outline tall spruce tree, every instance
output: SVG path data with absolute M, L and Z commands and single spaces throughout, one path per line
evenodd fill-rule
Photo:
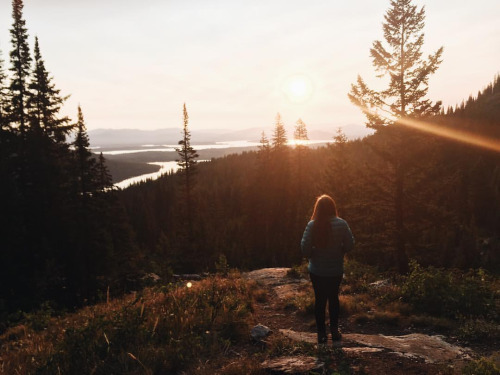
M 380 77 L 388 76 L 390 79 L 388 87 L 382 91 L 374 91 L 368 88 L 363 79 L 359 76 L 356 84 L 353 84 L 349 97 L 354 104 L 360 107 L 367 117 L 367 127 L 378 129 L 382 126 L 396 124 L 398 119 L 406 117 L 417 118 L 438 114 L 441 107 L 441 102 L 432 103 L 429 99 L 425 99 L 428 89 L 429 77 L 438 69 L 443 51 L 443 46 L 423 60 L 421 51 L 424 41 L 423 27 L 424 29 L 425 8 L 423 7 L 418 10 L 411 0 L 391 0 L 391 7 L 384 16 L 385 20 L 383 26 L 384 36 L 387 46 L 380 41 L 375 41 L 370 51 L 373 64 Z
M 96 175 L 96 187 L 97 191 L 104 192 L 108 190 L 113 188 L 113 182 L 111 174 L 106 164 L 105 158 L 102 152 L 99 155 L 97 162 L 96 169 L 97 174 Z
M 34 55 L 34 64 L 31 81 L 29 87 L 32 94 L 27 101 L 31 125 L 34 129 L 38 129 L 49 136 L 50 138 L 59 143 L 64 143 L 67 135 L 72 128 L 67 117 L 57 118 L 64 101 L 68 98 L 60 96 L 60 90 L 56 89 L 55 85 L 45 67 L 45 63 L 41 55 L 38 38 L 35 36 Z
M 10 31 L 11 37 L 12 49 L 10 55 L 12 78 L 10 86 L 12 105 L 12 115 L 11 119 L 17 126 L 22 137 L 25 136 L 27 125 L 27 102 L 30 94 L 28 86 L 28 82 L 30 73 L 30 69 L 32 60 L 28 43 L 28 33 L 23 16 L 23 0 L 13 0 L 12 5 L 13 9 L 12 14 L 14 20 Z
M 84 204 L 94 187 L 94 176 L 96 161 L 90 150 L 90 145 L 83 114 L 80 104 L 78 110 L 76 128 L 77 132 L 73 143 L 76 163 L 76 182 L 77 180 L 76 190 L 81 197 Z
M 306 141 L 309 139 L 308 137 L 306 124 L 304 123 L 302 119 L 299 118 L 296 123 L 294 134 L 294 140 L 299 141 L 298 144 L 300 144 L 300 141 Z
M 0 52 L 0 132 L 8 131 L 9 127 L 10 100 L 8 88 L 7 83 L 7 75 L 4 69 L 4 62 L 1 49 Z M 0 133 L 0 142 L 2 142 L 2 136 Z
M 188 239 L 190 243 L 192 243 L 193 237 L 193 191 L 195 180 L 196 166 L 197 162 L 196 158 L 199 156 L 196 151 L 191 145 L 191 134 L 188 127 L 189 118 L 185 102 L 183 108 L 183 123 L 182 138 L 178 143 L 180 147 L 175 148 L 181 158 L 176 160 L 183 176 L 183 188 L 185 208 L 185 212 L 188 231 Z
M 420 118 L 438 114 L 441 107 L 441 102 L 432 103 L 426 96 L 428 89 L 429 78 L 437 69 L 441 61 L 442 47 L 424 60 L 421 50 L 424 42 L 424 29 L 425 7 L 419 9 L 409 0 L 391 0 L 389 9 L 384 16 L 383 28 L 385 45 L 380 41 L 375 41 L 370 51 L 373 64 L 380 77 L 389 76 L 389 86 L 383 91 L 372 91 L 359 75 L 356 84 L 352 85 L 351 91 L 348 95 L 350 100 L 361 109 L 366 116 L 368 127 L 383 131 L 386 145 L 374 150 L 391 165 L 393 185 L 391 189 L 395 228 L 395 250 L 399 271 L 404 272 L 408 267 L 408 258 L 406 252 L 406 244 L 407 240 L 405 224 L 405 184 L 411 158 L 408 158 L 411 144 L 408 139 L 408 133 L 403 130 L 398 120 L 404 118 Z
M 274 151 L 280 151 L 284 150 L 287 146 L 287 139 L 286 132 L 280 113 L 277 113 L 275 120 L 275 125 L 273 133 L 272 142 L 272 146 Z
M 269 140 L 266 135 L 264 131 L 261 134 L 261 138 L 259 142 L 261 144 L 258 146 L 261 153 L 265 153 L 269 152 L 270 148 L 270 145 Z

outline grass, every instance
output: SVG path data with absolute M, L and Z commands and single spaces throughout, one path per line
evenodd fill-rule
M 140 294 L 126 296 L 122 299 L 86 308 L 77 313 L 58 318 L 52 318 L 45 329 L 38 332 L 28 326 L 18 326 L 7 331 L 0 338 L 2 345 L 0 354 L 4 373 L 40 374 L 77 373 L 107 374 L 111 373 L 130 374 L 150 374 L 182 371 L 203 358 L 211 358 L 227 352 L 234 343 L 246 339 L 249 331 L 248 319 L 252 311 L 256 284 L 243 281 L 239 278 L 224 278 L 216 276 L 193 284 L 190 289 L 186 286 L 146 289 Z
M 314 295 L 311 289 L 306 291 L 299 292 L 285 304 L 285 308 L 289 308 L 297 310 L 300 314 L 306 316 L 314 314 Z
M 350 362 L 333 352 L 318 352 L 316 345 L 294 342 L 278 334 L 272 335 L 266 340 L 266 345 L 258 348 L 250 345 L 248 338 L 254 302 L 271 303 L 266 289 L 257 287 L 257 283 L 243 280 L 237 271 L 228 270 L 222 257 L 217 275 L 192 284 L 166 285 L 145 289 L 141 292 L 82 309 L 77 313 L 55 317 L 49 304 L 37 312 L 25 315 L 24 324 L 9 329 L 0 336 L 0 372 L 10 374 L 70 374 L 75 373 L 104 374 L 147 374 L 180 373 L 202 375 L 215 373 L 222 374 L 263 374 L 259 364 L 265 359 L 280 356 L 303 355 L 321 356 L 331 369 L 342 375 L 350 372 Z M 343 282 L 340 298 L 341 318 L 355 324 L 375 323 L 379 329 L 413 327 L 416 331 L 453 332 L 463 342 L 495 345 L 500 339 L 497 310 L 499 284 L 496 278 L 478 271 L 460 274 L 456 271 L 445 271 L 440 275 L 434 274 L 434 269 L 420 268 L 416 274 L 405 277 L 378 274 L 376 270 L 352 262 L 345 270 L 351 274 Z M 432 286 L 442 278 L 458 282 L 439 286 L 435 293 L 446 293 L 445 287 L 452 288 L 453 295 L 468 303 L 465 307 L 468 314 L 457 313 L 438 316 L 433 312 L 417 307 L 404 296 L 412 288 L 428 288 L 419 291 L 418 298 L 434 298 Z M 299 287 L 297 292 L 280 307 L 293 309 L 305 317 L 313 317 L 314 299 L 311 283 L 293 283 Z M 487 374 L 499 364 L 487 358 L 472 362 L 465 367 L 464 374 Z M 308 275 L 303 273 L 303 265 L 287 276 L 308 279 Z M 467 294 L 474 291 L 466 282 L 479 287 L 480 297 L 472 297 Z M 376 287 L 370 284 L 380 279 L 389 280 Z M 485 304 L 477 307 L 471 305 L 475 299 Z M 243 354 L 236 353 L 244 346 Z

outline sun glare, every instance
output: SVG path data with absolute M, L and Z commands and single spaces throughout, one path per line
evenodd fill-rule
M 313 86 L 312 82 L 310 78 L 304 75 L 295 75 L 288 78 L 283 85 L 282 89 L 285 95 L 291 102 L 296 103 L 304 103 L 312 96 L 313 92 Z
M 497 138 L 486 137 L 481 135 L 462 130 L 456 130 L 451 128 L 443 127 L 442 125 L 434 124 L 430 122 L 417 120 L 408 118 L 400 118 L 396 121 L 404 126 L 405 126 L 434 135 L 478 147 L 498 152 L 500 152 L 500 140 Z M 371 113 L 380 117 L 380 113 L 368 110 Z

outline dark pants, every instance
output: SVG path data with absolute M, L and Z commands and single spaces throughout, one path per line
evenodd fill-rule
M 318 335 L 326 335 L 325 316 L 326 304 L 328 299 L 330 322 L 330 329 L 333 334 L 338 330 L 339 310 L 339 288 L 343 276 L 325 277 L 318 276 L 310 273 L 310 275 L 315 295 L 315 316 Z

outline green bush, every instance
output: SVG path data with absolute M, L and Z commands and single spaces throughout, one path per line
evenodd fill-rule
M 479 360 L 471 362 L 464 367 L 462 371 L 463 375 L 496 375 L 500 374 L 500 368 L 494 362 L 484 358 L 479 359 Z
M 353 259 L 347 259 L 344 264 L 344 273 L 345 277 L 343 283 L 349 285 L 351 292 L 363 293 L 369 291 L 369 284 L 378 280 L 380 275 L 375 267 L 365 264 L 359 262 Z
M 402 288 L 402 294 L 403 300 L 409 303 L 415 311 L 430 314 L 435 316 L 458 317 L 486 316 L 493 313 L 494 307 L 494 293 L 489 289 L 484 270 L 470 271 L 466 274 L 455 273 L 449 270 L 444 270 L 430 266 L 425 268 L 414 261 L 411 264 L 411 272 L 404 282 Z
M 484 343 L 488 342 L 493 343 L 500 341 L 500 327 L 498 324 L 486 321 L 482 319 L 470 319 L 462 322 L 459 327 L 458 332 L 458 336 L 461 340 L 469 342 L 479 342 Z

